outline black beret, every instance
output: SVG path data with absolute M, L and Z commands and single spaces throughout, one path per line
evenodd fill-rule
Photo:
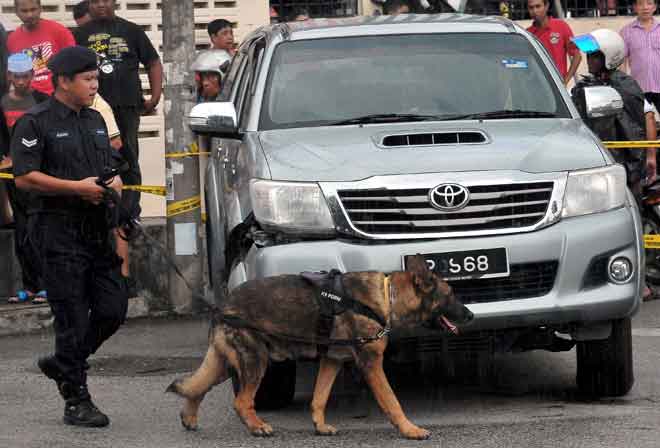
M 55 75 L 72 75 L 98 69 L 97 54 L 93 51 L 86 47 L 80 46 L 71 46 L 63 49 L 50 59 L 48 63 L 49 70 Z

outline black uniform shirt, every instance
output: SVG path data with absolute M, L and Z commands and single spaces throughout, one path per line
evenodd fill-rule
M 11 154 L 13 162 L 13 171 L 15 176 L 22 176 L 34 171 L 39 171 L 57 178 L 69 180 L 79 180 L 89 177 L 99 177 L 105 168 L 118 166 L 120 161 L 119 153 L 111 148 L 105 123 L 101 115 L 95 111 L 85 107 L 78 113 L 52 97 L 34 107 L 16 122 L 11 141 Z M 47 196 L 40 196 L 41 202 L 34 205 L 40 208 L 90 209 L 90 204 L 78 198 L 67 198 Z
M 125 106 L 142 106 L 142 91 L 139 76 L 139 62 L 148 67 L 159 58 L 158 54 L 143 29 L 136 24 L 119 17 L 108 20 L 95 20 L 75 30 L 74 34 L 78 45 L 87 47 L 95 51 L 99 56 L 99 92 L 112 107 Z

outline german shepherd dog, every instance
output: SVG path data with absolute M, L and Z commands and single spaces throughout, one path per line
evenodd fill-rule
M 329 345 L 327 352 L 319 351 L 315 339 L 320 308 L 315 299 L 316 288 L 298 275 L 282 275 L 245 283 L 230 293 L 221 308 L 215 311 L 209 335 L 209 348 L 201 365 L 192 376 L 174 381 L 166 390 L 182 396 L 185 400 L 180 416 L 183 426 L 190 431 L 197 428 L 199 406 L 208 390 L 234 375 L 240 385 L 234 401 L 235 411 L 254 436 L 271 436 L 273 428 L 256 415 L 254 402 L 255 396 L 270 359 L 277 361 L 288 359 L 312 359 L 321 357 L 311 404 L 312 419 L 317 435 L 333 435 L 338 431 L 325 422 L 325 409 L 335 379 L 344 361 L 353 359 L 362 372 L 380 407 L 403 437 L 411 439 L 427 439 L 431 434 L 407 419 L 383 371 L 383 357 L 388 340 L 381 325 L 369 317 L 349 310 L 336 316 L 332 325 L 331 338 L 335 340 L 356 340 L 363 338 L 369 342 L 352 345 Z M 473 317 L 472 313 L 455 298 L 449 285 L 429 270 L 423 257 L 418 254 L 408 260 L 406 271 L 385 274 L 378 272 L 359 272 L 343 274 L 342 279 L 345 291 L 355 300 L 375 311 L 394 331 L 424 325 L 456 333 L 456 325 L 467 324 Z M 243 322 L 250 322 L 249 328 L 227 324 L 227 316 L 240 317 Z

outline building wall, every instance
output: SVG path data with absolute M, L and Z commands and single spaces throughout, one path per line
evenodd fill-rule
M 205 27 L 212 19 L 224 18 L 236 23 L 235 36 L 239 41 L 254 29 L 269 21 L 268 9 L 268 0 L 195 0 L 195 34 L 198 48 L 202 49 L 208 47 L 208 35 Z M 147 185 L 165 185 L 164 175 L 165 167 L 164 160 L 163 99 L 156 114 L 142 117 L 140 132 L 140 162 L 143 173 L 143 183 Z M 161 0 L 117 0 L 118 7 L 117 14 L 142 26 L 158 51 L 162 54 Z M 80 0 L 41 0 L 43 11 L 42 17 L 58 21 L 69 27 L 75 26 L 72 16 L 72 7 Z M 163 216 L 165 212 L 165 202 L 163 198 L 145 194 L 142 201 L 143 217 Z M 0 20 L 7 29 L 13 29 L 21 23 L 14 13 L 14 0 L 0 0 Z M 142 75 L 145 94 L 149 94 L 147 77 L 143 71 Z

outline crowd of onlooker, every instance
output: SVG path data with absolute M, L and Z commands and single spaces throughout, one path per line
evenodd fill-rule
M 141 184 L 138 131 L 142 115 L 152 113 L 160 101 L 163 81 L 163 70 L 158 53 L 141 26 L 115 15 L 116 0 L 85 0 L 76 4 L 72 11 L 77 27 L 71 30 L 58 22 L 41 17 L 42 9 L 40 0 L 15 0 L 15 12 L 21 23 L 15 30 L 7 34 L 0 24 L 0 168 L 8 172 L 12 163 L 9 151 L 9 141 L 15 123 L 32 107 L 50 98 L 54 90 L 49 61 L 64 48 L 77 45 L 92 49 L 98 55 L 99 87 L 92 108 L 100 112 L 105 120 L 111 144 L 122 156 L 128 167 L 121 177 L 125 184 Z M 48 293 L 41 289 L 27 239 L 27 217 L 30 212 L 30 196 L 15 187 L 14 182 L 3 182 L 10 200 L 15 230 L 15 249 L 22 268 L 23 288 L 8 300 L 13 303 L 44 303 Z M 223 72 L 235 50 L 232 23 L 222 18 L 209 23 L 208 30 L 212 50 L 201 54 L 194 67 L 198 88 L 198 101 L 215 100 L 219 93 Z M 116 237 L 117 253 L 124 260 L 122 268 L 131 295 L 135 294 L 135 284 L 130 276 L 128 243 L 118 229 Z M 122 196 L 122 212 L 137 218 L 140 214 L 139 193 L 127 191 Z M 150 97 L 144 97 L 139 73 L 140 64 L 146 69 L 150 87 Z
M 116 0 L 84 0 L 75 5 L 72 11 L 77 27 L 71 31 L 60 23 L 40 17 L 42 10 L 40 0 L 15 0 L 15 11 L 22 24 L 8 35 L 0 24 L 0 168 L 11 167 L 8 151 L 10 134 L 15 123 L 28 109 L 45 100 L 53 93 L 52 76 L 48 67 L 49 60 L 65 47 L 76 45 L 87 47 L 95 51 L 99 60 L 99 91 L 93 106 L 105 119 L 112 146 L 121 153 L 128 166 L 122 180 L 127 184 L 141 184 L 138 131 L 142 114 L 151 113 L 157 106 L 162 94 L 163 70 L 158 54 L 142 27 L 115 15 Z M 643 91 L 647 101 L 645 112 L 660 109 L 660 22 L 655 21 L 656 0 L 634 0 L 634 11 L 638 16 L 619 32 L 625 43 L 625 66 Z M 532 24 L 528 29 L 544 46 L 554 61 L 566 85 L 575 80 L 582 58 L 570 27 L 565 21 L 549 16 L 550 0 L 528 0 L 527 5 Z M 223 77 L 236 48 L 232 23 L 222 18 L 209 23 L 207 28 L 212 49 L 198 54 L 191 69 L 195 74 L 198 102 L 213 101 L 219 98 Z M 16 229 L 16 251 L 23 267 L 23 289 L 9 300 L 15 302 L 42 302 L 46 300 L 46 292 L 39 289 L 38 280 L 29 267 L 29 254 L 22 243 L 25 238 L 25 220 L 29 210 L 29 199 L 7 182 Z M 390 15 L 404 14 L 431 7 L 426 0 L 382 0 L 382 13 Z M 288 21 L 305 21 L 311 18 L 310 12 L 303 8 L 291 8 L 283 14 L 271 7 L 271 22 Z M 124 261 L 122 273 L 131 285 L 127 243 L 118 230 L 117 239 L 118 253 Z M 123 199 L 128 214 L 139 216 L 139 193 L 127 192 Z M 150 86 L 150 97 L 143 96 L 139 72 L 140 65 L 145 67 Z M 648 154 L 646 161 L 649 179 L 656 175 L 655 149 Z

